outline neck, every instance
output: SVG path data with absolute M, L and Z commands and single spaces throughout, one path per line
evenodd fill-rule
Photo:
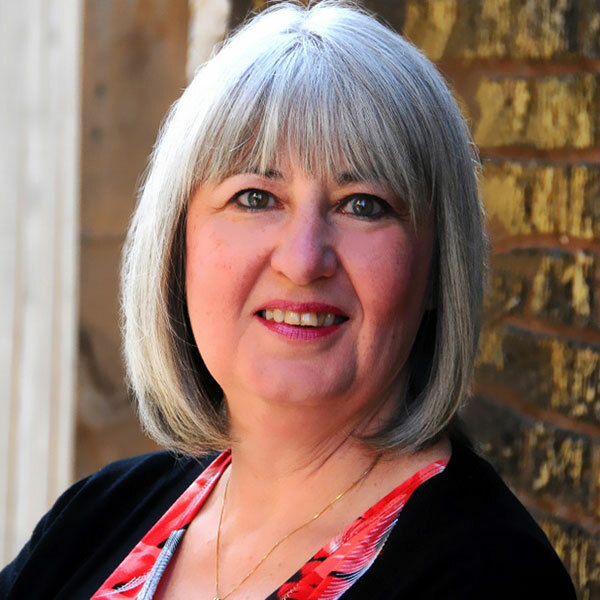
M 356 436 L 374 428 L 387 413 L 386 402 L 367 413 L 350 417 L 338 412 L 332 417 L 331 407 L 324 406 L 276 406 L 260 401 L 237 402 L 230 398 L 232 457 L 228 502 L 242 512 L 254 514 L 255 520 L 261 513 L 272 518 L 279 513 L 284 514 L 297 505 L 306 505 L 309 512 L 333 497 L 359 477 L 374 460 L 376 453 L 368 449 Z M 251 407 L 253 410 L 235 410 L 239 407 Z

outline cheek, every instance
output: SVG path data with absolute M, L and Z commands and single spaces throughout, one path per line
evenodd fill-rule
M 252 293 L 262 274 L 268 252 L 267 237 L 258 231 L 215 216 L 188 219 L 188 226 L 186 234 L 186 288 L 188 312 L 196 344 L 207 368 L 224 390 L 232 375 L 232 365 L 238 364 L 243 347 L 241 343 L 246 329 L 253 319 Z
M 223 240 L 218 234 L 207 227 L 192 227 L 188 228 L 186 248 L 186 289 L 188 308 L 194 331 L 198 320 L 209 321 L 215 317 L 225 307 L 225 303 L 218 303 L 214 301 L 226 288 L 231 275 L 232 264 Z
M 246 302 L 252 283 L 252 274 L 257 272 L 252 257 L 256 258 L 243 235 L 232 235 L 232 224 L 222 223 L 216 219 L 200 223 L 192 221 L 188 224 L 186 239 L 186 290 L 188 311 L 194 337 L 199 350 L 208 368 L 218 381 L 228 361 L 232 359 L 236 349 L 235 339 L 239 338 L 242 321 L 240 317 L 246 309 Z
M 186 238 L 186 294 L 189 317 L 195 341 L 204 362 L 212 376 L 220 383 L 226 370 L 226 362 L 223 357 L 232 355 L 231 335 L 223 335 L 234 321 L 232 314 L 236 308 L 236 300 L 231 295 L 236 290 L 235 281 L 236 277 L 233 247 L 229 247 L 221 231 L 207 224 L 188 223 Z
M 204 223 L 189 223 L 186 239 L 186 288 L 189 311 L 204 317 L 226 313 L 239 313 L 261 259 L 260 249 L 256 247 L 256 236 L 247 236 L 232 224 L 215 220 Z
M 371 236 L 368 245 L 354 244 L 354 268 L 352 272 L 353 284 L 362 308 L 362 321 L 357 342 L 357 372 L 368 373 L 371 381 L 389 382 L 395 378 L 407 359 L 419 326 L 424 306 L 431 256 L 431 244 L 419 244 L 403 230 L 392 235 Z
M 387 327 L 394 322 L 400 321 L 400 325 L 410 325 L 411 320 L 418 320 L 423 304 L 429 273 L 431 257 L 431 242 L 427 239 L 417 239 L 412 235 L 401 229 L 381 232 L 364 240 L 355 240 L 351 248 L 350 262 L 353 266 L 349 267 L 355 288 L 364 313 L 364 318 L 375 326 Z

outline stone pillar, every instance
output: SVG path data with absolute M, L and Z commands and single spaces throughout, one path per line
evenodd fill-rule
M 200 65 L 211 57 L 216 44 L 223 40 L 227 31 L 231 10 L 231 0 L 189 0 L 190 16 L 188 39 L 187 70 L 188 81 L 192 79 L 195 72 Z
M 75 324 L 76 320 L 79 175 L 79 101 L 82 3 L 78 0 L 0 2 L 0 124 L 1 139 L 0 150 L 0 289 L 0 559 L 4 564 L 14 556 L 38 520 L 72 479 L 75 354 Z

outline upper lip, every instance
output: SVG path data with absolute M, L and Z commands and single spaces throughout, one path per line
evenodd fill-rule
M 292 311 L 300 313 L 329 313 L 334 315 L 349 316 L 340 308 L 330 304 L 319 302 L 295 302 L 284 300 L 275 300 L 266 302 L 255 311 L 256 312 L 262 311 L 268 309 L 277 309 L 285 311 Z

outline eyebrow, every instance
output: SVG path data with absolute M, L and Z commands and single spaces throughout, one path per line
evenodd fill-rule
M 356 183 L 361 183 L 367 181 L 364 177 L 360 177 L 359 175 L 348 172 L 343 172 L 336 177 L 336 183 L 340 184 L 340 185 Z
M 342 172 L 334 178 L 337 185 L 345 185 L 355 183 L 361 183 L 369 180 L 349 172 Z M 281 172 L 275 169 L 269 169 L 265 172 L 261 172 L 257 169 L 249 171 L 253 174 L 272 180 L 283 180 L 284 178 Z

